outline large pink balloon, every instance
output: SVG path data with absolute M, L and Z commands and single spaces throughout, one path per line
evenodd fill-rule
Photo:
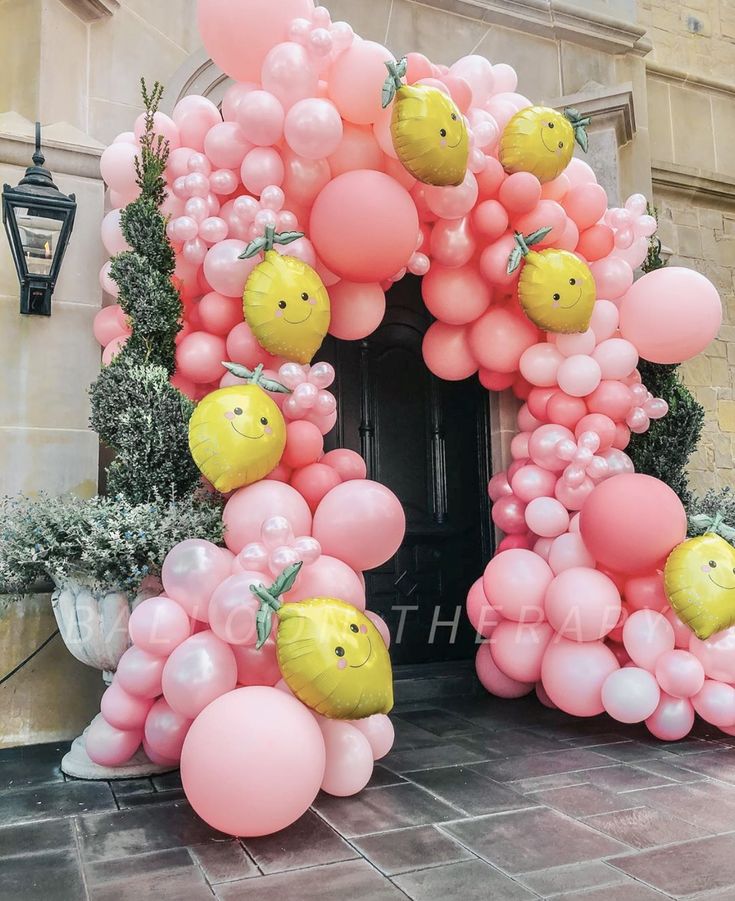
M 356 572 L 341 560 L 323 553 L 314 563 L 303 567 L 299 574 L 293 589 L 284 596 L 284 601 L 289 602 L 300 601 L 315 597 L 332 597 L 345 601 L 360 610 L 365 610 L 365 589 Z
M 323 718 L 319 722 L 324 740 L 326 752 L 326 763 L 324 776 L 321 787 L 323 791 L 334 796 L 344 797 L 356 794 L 363 789 L 371 777 L 373 769 L 373 756 L 371 744 L 366 736 L 351 723 Z
M 181 605 L 167 597 L 153 597 L 141 602 L 131 613 L 128 626 L 132 642 L 142 649 L 161 656 L 167 656 L 191 634 L 191 620 Z
M 645 721 L 648 729 L 656 737 L 665 741 L 676 741 L 685 737 L 690 731 L 694 722 L 695 711 L 689 700 L 674 698 L 662 692 L 660 703 L 655 712 Z
M 84 736 L 86 751 L 91 760 L 101 766 L 110 767 L 120 766 L 131 758 L 140 745 L 142 738 L 142 729 L 123 730 L 116 728 L 106 721 L 102 715 L 98 715 L 89 727 Z
M 594 716 L 603 712 L 602 687 L 609 675 L 619 668 L 617 660 L 611 650 L 600 641 L 580 642 L 559 638 L 552 641 L 548 647 L 542 663 L 542 683 L 549 697 L 561 710 L 576 716 Z
M 481 683 L 487 691 L 501 698 L 520 698 L 530 693 L 534 688 L 533 683 L 519 682 L 505 675 L 493 661 L 490 643 L 483 643 L 478 649 L 475 661 L 476 672 Z
M 216 699 L 194 722 L 184 742 L 181 759 L 181 778 L 187 797 L 197 814 L 214 828 L 233 835 L 250 837 L 275 833 L 291 824 L 305 812 L 316 796 L 324 776 L 326 758 L 324 740 L 314 717 L 306 707 L 286 693 L 273 688 L 256 686 L 239 689 Z M 272 773 L 278 773 L 278 780 L 264 778 L 263 761 Z
M 538 622 L 544 619 L 544 597 L 553 577 L 551 569 L 543 559 L 532 551 L 523 549 L 510 549 L 494 557 L 488 564 L 483 575 L 483 587 L 489 603 L 504 617 L 519 622 Z
M 121 686 L 118 680 L 113 680 L 112 684 L 107 688 L 102 697 L 100 705 L 101 712 L 106 721 L 113 727 L 122 730 L 142 729 L 149 711 L 153 703 L 153 698 L 142 698 L 128 693 Z
M 193 719 L 216 698 L 234 688 L 237 682 L 237 665 L 231 648 L 211 631 L 207 630 L 193 635 L 177 648 L 167 660 L 163 670 L 162 683 L 164 697 L 172 709 L 183 716 Z
M 675 642 L 673 629 L 667 619 L 660 613 L 650 610 L 640 610 L 633 613 L 627 620 L 623 628 L 623 642 L 633 661 L 639 666 L 653 672 L 660 657 L 668 652 L 673 651 Z
M 167 595 L 181 605 L 188 614 L 196 619 L 205 620 L 210 597 L 215 589 L 230 573 L 230 560 L 215 544 L 202 539 L 188 539 L 173 547 L 165 558 L 162 568 L 162 582 Z
M 225 528 L 225 541 L 228 548 L 237 555 L 247 543 L 260 541 L 260 530 L 264 521 L 274 516 L 285 516 L 290 522 L 295 535 L 307 535 L 311 534 L 312 518 L 308 505 L 301 495 L 292 487 L 281 482 L 270 480 L 265 480 L 237 490 L 230 498 L 225 506 L 223 517 Z
M 568 639 L 585 642 L 601 639 L 611 631 L 618 621 L 621 610 L 621 597 L 613 581 L 597 570 L 585 567 L 574 567 L 562 571 L 550 584 L 546 594 L 545 607 L 547 618 L 557 632 Z
M 622 336 L 633 344 L 643 358 L 658 363 L 680 363 L 702 352 L 716 336 L 722 322 L 722 304 L 717 290 L 706 277 L 693 270 L 673 266 L 656 270 L 643 276 L 627 292 L 620 303 L 620 328 Z
M 505 675 L 519 682 L 535 682 L 540 679 L 542 660 L 547 647 L 554 634 L 554 630 L 549 623 L 522 623 L 506 621 L 500 623 L 494 631 L 490 644 L 492 657 L 495 664 Z
M 259 81 L 262 61 L 273 45 L 286 39 L 288 26 L 291 20 L 298 17 L 309 17 L 313 11 L 313 0 L 280 0 L 275 7 L 271 0 L 198 0 L 198 20 L 199 32 L 208 54 L 232 78 L 242 82 Z M 246 34 L 247 51 L 242 45 Z
M 386 77 L 385 61 L 393 59 L 392 53 L 383 46 L 372 41 L 359 40 L 338 56 L 331 69 L 328 85 L 329 97 L 336 106 L 343 118 L 354 124 L 371 124 L 381 117 L 381 90 Z
M 145 721 L 144 736 L 146 742 L 155 753 L 170 760 L 178 761 L 180 757 L 183 743 L 192 721 L 173 710 L 162 696 L 152 706 Z
M 652 674 L 646 670 L 636 667 L 626 667 L 611 673 L 603 683 L 601 697 L 606 712 L 616 720 L 626 723 L 636 723 L 644 721 L 654 713 L 660 701 L 661 695 L 658 683 Z
M 370 480 L 359 481 L 355 480 L 336 485 L 323 499 L 314 514 L 313 535 L 321 544 L 323 553 L 339 558 L 356 570 L 369 570 L 385 562 L 398 550 L 404 536 L 406 524 L 404 511 L 398 499 L 387 487 Z
M 415 249 L 419 222 L 414 202 L 408 192 L 389 176 L 373 170 L 355 170 L 338 176 L 326 185 L 314 202 L 310 222 L 310 236 L 319 257 L 330 270 L 345 279 L 358 282 L 374 282 L 389 278 L 405 267 Z
M 581 510 L 580 529 L 585 544 L 596 559 L 605 566 L 616 571 L 632 575 L 651 571 L 678 544 L 686 538 L 687 526 L 686 512 L 680 500 L 668 485 L 650 476 L 633 473 L 624 473 L 605 480 L 594 489 Z

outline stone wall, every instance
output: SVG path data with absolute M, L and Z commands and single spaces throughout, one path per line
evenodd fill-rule
M 638 22 L 645 26 L 653 45 L 649 63 L 670 67 L 700 76 L 717 77 L 731 80 L 735 55 L 735 5 L 729 0 L 683 0 L 679 3 L 668 0 L 638 0 Z

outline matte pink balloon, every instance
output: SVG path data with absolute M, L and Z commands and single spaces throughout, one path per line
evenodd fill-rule
M 338 56 L 332 66 L 328 83 L 328 94 L 344 119 L 355 124 L 371 124 L 381 117 L 381 93 L 386 74 L 385 62 L 394 58 L 384 46 L 372 41 L 361 40 L 355 42 L 345 51 Z
M 502 236 L 508 227 L 508 215 L 503 204 L 496 200 L 486 200 L 477 204 L 472 213 L 472 227 L 489 242 L 493 242 Z
M 569 528 L 569 514 L 563 505 L 556 498 L 546 497 L 537 497 L 529 502 L 525 510 L 525 519 L 529 530 L 542 537 L 554 538 L 561 535 Z
M 359 340 L 368 336 L 380 325 L 385 313 L 386 304 L 385 293 L 378 283 L 361 283 L 342 280 L 338 282 L 329 289 L 331 312 L 329 331 L 331 335 L 342 340 Z
M 463 182 L 458 186 L 452 187 L 441 187 L 430 185 L 426 185 L 425 196 L 426 202 L 429 208 L 435 215 L 444 219 L 457 219 L 465 216 L 472 211 L 477 200 L 479 191 L 477 181 L 473 173 L 468 170 L 465 175 Z
M 554 630 L 549 623 L 521 623 L 506 621 L 500 623 L 494 631 L 490 645 L 492 658 L 497 667 L 508 677 L 520 682 L 535 682 L 540 679 L 542 660 L 547 647 L 554 634 Z
M 686 513 L 680 500 L 670 487 L 657 479 L 643 474 L 624 473 L 605 480 L 596 487 L 584 505 L 580 521 L 581 534 L 590 551 L 600 563 L 614 570 L 632 575 L 649 572 L 678 544 L 686 538 L 687 524 Z
M 633 661 L 639 666 L 653 672 L 660 657 L 664 654 L 673 650 L 675 642 L 673 629 L 667 619 L 661 614 L 651 610 L 640 610 L 634 612 L 628 619 L 623 628 L 623 642 Z
M 512 233 L 507 232 L 491 243 L 482 251 L 479 261 L 480 270 L 484 278 L 492 285 L 510 290 L 516 283 L 520 274 L 518 269 L 513 273 L 507 273 L 508 258 L 515 245 Z
M 222 365 L 222 360 L 226 359 L 226 349 L 225 340 L 221 337 L 201 331 L 195 331 L 185 336 L 178 346 L 176 352 L 176 362 L 178 371 L 185 377 L 198 384 L 208 384 L 221 378 L 227 372 Z
M 488 564 L 483 575 L 483 587 L 489 603 L 504 617 L 520 622 L 538 622 L 544 619 L 544 597 L 553 577 L 553 573 L 548 565 L 541 557 L 529 550 L 514 549 L 495 556 Z
M 342 120 L 334 104 L 324 99 L 311 97 L 296 102 L 289 110 L 285 118 L 284 133 L 287 143 L 296 154 L 308 159 L 317 160 L 329 156 L 339 147 L 343 134 Z
M 229 332 L 226 341 L 227 360 L 243 364 L 249 368 L 254 369 L 261 362 L 266 368 L 277 367 L 276 359 L 262 348 L 253 334 L 246 322 L 240 322 Z M 238 300 L 238 305 L 242 313 L 242 302 Z M 233 382 L 232 384 L 238 384 L 242 382 Z
M 244 241 L 233 239 L 227 239 L 215 245 L 209 249 L 204 261 L 204 275 L 213 290 L 228 297 L 241 297 L 247 277 L 258 262 L 258 258 L 246 259 L 238 259 L 246 245 Z
M 385 756 L 391 749 L 394 742 L 395 734 L 394 728 L 388 716 L 381 714 L 376 714 L 363 719 L 350 721 L 351 725 L 360 731 L 367 739 L 371 747 L 374 760 L 378 760 Z
M 730 685 L 715 680 L 707 679 L 697 694 L 690 699 L 695 710 L 703 719 L 719 728 L 729 728 L 735 726 L 735 689 Z
M 373 756 L 371 744 L 363 733 L 349 722 L 320 718 L 319 723 L 323 735 L 326 751 L 326 763 L 325 772 L 321 787 L 326 793 L 339 797 L 346 797 L 357 793 L 363 789 L 371 777 L 373 768 Z
M 237 665 L 237 676 L 238 684 L 249 686 L 274 686 L 281 677 L 280 669 L 278 663 L 273 632 L 260 649 L 248 645 L 231 646 Z
M 645 721 L 648 729 L 656 737 L 665 741 L 676 741 L 682 739 L 690 732 L 694 722 L 695 711 L 690 702 L 685 699 L 674 698 L 662 692 L 661 699 L 656 711 Z
M 142 740 L 142 729 L 124 730 L 116 728 L 106 721 L 102 715 L 98 715 L 85 732 L 84 739 L 86 752 L 93 762 L 103 767 L 117 767 L 127 762 L 137 750 Z
M 130 248 L 122 234 L 120 226 L 120 210 L 113 209 L 104 216 L 100 229 L 102 241 L 107 251 L 110 256 L 129 250 Z
M 384 563 L 396 552 L 404 537 L 406 524 L 405 515 L 398 499 L 387 487 L 370 480 L 346 482 L 336 486 L 322 500 L 314 515 L 313 535 L 320 543 L 324 554 L 339 558 L 356 570 L 368 570 Z
M 683 698 L 689 698 L 698 693 L 704 684 L 705 674 L 702 664 L 693 654 L 684 650 L 671 650 L 661 655 L 656 662 L 655 671 L 656 678 L 662 690 L 674 697 Z M 735 721 L 735 713 L 732 721 Z
M 602 638 L 610 632 L 619 620 L 621 609 L 621 599 L 617 587 L 608 577 L 594 569 L 583 567 L 573 567 L 563 571 L 553 579 L 547 591 L 545 599 L 545 609 L 548 620 L 560 635 L 575 641 L 588 642 Z
M 161 694 L 162 689 L 161 682 L 163 669 L 166 659 L 143 650 L 133 645 L 121 656 L 116 673 L 116 680 L 127 693 L 142 698 L 155 698 Z
M 252 144 L 267 147 L 277 144 L 283 135 L 284 119 L 284 110 L 279 100 L 271 92 L 260 90 L 253 90 L 244 95 L 238 104 L 236 114 L 237 121 L 242 131 L 244 138 Z
M 490 637 L 501 618 L 495 609 L 490 605 L 484 592 L 482 577 L 473 583 L 468 593 L 466 603 L 467 615 L 473 627 L 481 635 L 486 638 Z
M 595 280 L 597 296 L 614 300 L 622 296 L 631 286 L 633 282 L 633 270 L 625 260 L 610 256 L 597 262 L 589 264 Z M 637 342 L 633 342 L 637 346 Z
M 179 761 L 183 743 L 193 720 L 176 713 L 162 696 L 152 706 L 145 721 L 144 738 L 148 746 L 159 756 L 174 761 Z
M 603 187 L 597 184 L 585 184 L 572 187 L 564 197 L 563 206 L 567 214 L 575 223 L 580 230 L 589 228 L 597 223 L 602 217 L 607 209 L 607 195 Z
M 492 659 L 490 643 L 483 643 L 478 649 L 475 660 L 475 667 L 480 682 L 487 691 L 501 698 L 520 698 L 530 693 L 534 687 L 533 683 L 523 683 L 506 676 L 497 666 Z
M 172 119 L 178 128 L 182 147 L 194 149 L 201 152 L 204 148 L 205 137 L 211 128 L 222 121 L 221 115 L 218 109 L 209 99 L 199 95 L 193 94 L 183 97 L 176 105 L 172 113 Z
M 735 682 L 735 626 L 717 633 L 703 641 L 692 634 L 690 638 L 689 649 L 702 663 L 706 674 L 710 679 L 726 682 Z
M 557 348 L 566 358 L 576 354 L 585 355 L 593 354 L 596 344 L 596 337 L 594 333 L 591 329 L 587 329 L 587 331 L 580 333 L 548 335 L 548 339 L 554 338 L 554 342 Z
M 283 516 L 288 519 L 295 535 L 310 535 L 312 528 L 312 517 L 307 504 L 298 492 L 290 486 L 281 482 L 265 480 L 237 490 L 228 500 L 223 511 L 223 521 L 225 525 L 225 541 L 228 548 L 237 555 L 248 543 L 260 541 L 262 523 L 274 516 Z
M 103 152 L 100 159 L 100 171 L 103 179 L 112 190 L 124 193 L 134 190 L 136 177 L 135 168 L 135 160 L 139 159 L 140 148 L 128 143 L 115 143 L 108 146 Z
M 493 306 L 473 322 L 468 333 L 469 345 L 475 358 L 482 365 L 498 373 L 512 373 L 518 370 L 521 358 L 525 351 L 537 343 L 539 336 L 538 329 L 526 318 L 506 308 Z M 446 302 L 451 298 L 456 306 L 456 294 L 449 293 Z M 426 282 L 429 276 L 427 276 L 422 287 L 424 291 Z M 431 274 L 436 267 L 432 267 Z
M 623 379 L 630 375 L 638 364 L 638 353 L 634 345 L 622 338 L 610 338 L 600 343 L 594 351 L 592 357 L 600 366 L 602 378 L 607 379 Z
M 541 387 L 551 387 L 557 385 L 557 375 L 561 366 L 566 360 L 554 345 L 550 343 L 538 343 L 528 348 L 521 356 L 519 362 L 519 369 L 524 378 L 533 385 Z
M 673 628 L 675 636 L 675 648 L 688 650 L 692 636 L 691 630 L 683 623 L 679 619 L 674 610 L 670 608 L 663 613 Z
M 229 644 L 244 645 L 253 645 L 257 642 L 256 618 L 260 605 L 260 600 L 251 593 L 250 586 L 270 582 L 262 572 L 247 570 L 224 580 L 213 593 L 208 610 L 210 627 L 216 636 Z
M 352 281 L 363 282 L 374 282 L 389 278 L 406 266 L 415 249 L 419 223 L 415 205 L 409 193 L 391 178 L 383 173 L 370 170 L 355 170 L 336 177 L 319 193 L 312 209 L 310 223 L 310 236 L 319 257 L 335 274 Z
M 548 562 L 555 575 L 570 569 L 580 567 L 593 568 L 596 562 L 585 546 L 581 536 L 577 532 L 571 532 L 560 535 L 554 539 L 549 551 Z
M 326 754 L 321 731 L 310 711 L 296 699 L 274 688 L 249 687 L 234 691 L 217 699 L 196 719 L 185 740 L 181 757 L 181 779 L 188 799 L 197 814 L 214 828 L 232 835 L 249 836 L 267 835 L 285 828 L 305 813 L 319 790 L 324 775 Z M 278 784 L 263 778 L 262 766 L 263 759 L 279 775 Z
M 556 475 L 548 470 L 534 464 L 527 464 L 519 469 L 512 477 L 511 484 L 512 493 L 524 503 L 528 503 L 536 498 L 551 497 L 556 483 Z
M 423 338 L 422 351 L 425 363 L 431 372 L 439 378 L 451 381 L 463 380 L 474 374 L 478 370 L 478 365 L 470 349 L 468 339 L 468 329 L 464 326 L 451 325 L 437 321 L 430 325 Z
M 611 300 L 596 300 L 590 323 L 590 327 L 597 339 L 598 343 L 613 337 L 617 330 L 619 322 L 619 312 L 617 307 Z
M 696 271 L 679 267 L 667 267 L 644 275 L 627 292 L 620 305 L 620 327 L 622 336 L 633 344 L 644 359 L 659 363 L 680 363 L 702 352 L 716 336 L 722 321 L 722 304 L 717 290 L 707 278 Z
M 329 182 L 331 177 L 329 163 L 325 160 L 310 160 L 300 157 L 288 150 L 284 150 L 283 154 L 284 170 L 283 189 L 290 201 L 310 206 L 319 193 Z
M 188 539 L 174 546 L 165 558 L 162 568 L 162 582 L 167 595 L 180 604 L 189 615 L 200 620 L 205 620 L 210 597 L 219 584 L 230 575 L 230 561 L 215 544 L 202 539 Z
M 509 213 L 522 214 L 531 212 L 537 205 L 541 199 L 542 187 L 537 177 L 527 172 L 518 172 L 509 175 L 500 186 L 498 194 L 498 200 Z
M 355 169 L 371 169 L 382 170 L 384 166 L 383 153 L 372 130 L 367 126 L 358 126 L 344 121 L 342 125 L 343 131 L 341 140 L 338 146 L 329 156 L 329 166 L 333 176 Z
M 666 613 L 670 608 L 665 592 L 662 573 L 657 572 L 652 574 L 634 577 L 626 580 L 624 589 L 625 599 L 632 611 L 647 609 Z
M 255 147 L 246 154 L 240 168 L 240 173 L 244 186 L 254 195 L 259 196 L 266 187 L 272 185 L 279 186 L 283 183 L 285 175 L 285 168 L 281 157 L 277 150 L 271 147 Z
M 542 678 L 543 686 L 552 702 L 564 712 L 577 716 L 595 716 L 603 712 L 602 688 L 607 678 L 620 667 L 611 649 L 600 641 L 578 642 L 559 637 L 549 644 L 542 663 Z
M 582 354 L 575 354 L 563 360 L 557 369 L 557 379 L 560 388 L 569 395 L 576 397 L 583 397 L 594 391 L 600 383 L 602 376 L 601 368 L 598 362 L 592 357 Z
M 390 633 L 387 625 L 381 617 L 369 610 L 365 610 L 364 613 L 367 618 L 371 620 L 378 630 L 387 648 L 390 647 L 391 640 L 390 637 Z
M 658 707 L 661 697 L 661 692 L 656 680 L 649 671 L 636 667 L 625 667 L 610 674 L 603 683 L 601 697 L 606 712 L 617 721 L 627 723 L 639 723 L 650 717 Z
M 212 127 L 204 138 L 204 152 L 214 167 L 221 169 L 239 169 L 245 154 L 251 149 L 252 144 L 247 138 L 240 126 L 234 122 L 219 122 Z
M 212 291 L 202 297 L 198 305 L 198 310 L 202 327 L 206 331 L 213 335 L 226 337 L 232 329 L 242 321 L 242 304 L 239 298 L 226 297 L 216 292 Z
M 595 391 L 585 399 L 590 413 L 599 413 L 607 416 L 613 420 L 624 420 L 634 402 L 633 397 L 628 387 L 620 382 L 612 380 L 603 380 Z
M 118 303 L 102 308 L 95 316 L 93 324 L 93 330 L 96 340 L 104 347 L 115 341 L 131 334 L 131 330 L 128 325 L 126 317 Z
M 491 294 L 486 284 L 474 266 L 462 266 L 458 268 L 448 268 L 444 265 L 434 264 L 423 280 L 421 286 L 422 296 L 427 308 L 432 315 L 444 322 L 457 325 L 472 322 L 484 313 L 491 301 Z M 460 294 L 464 299 L 462 304 L 457 303 L 457 298 Z
M 192 636 L 176 649 L 167 660 L 163 670 L 162 683 L 164 697 L 173 710 L 184 716 L 192 719 L 198 716 L 204 708 L 221 695 L 234 689 L 237 682 L 237 665 L 231 648 L 211 631 L 207 630 Z
M 316 597 L 333 597 L 344 601 L 360 610 L 365 610 L 365 588 L 354 570 L 341 560 L 323 553 L 314 563 L 304 566 L 300 572 L 293 589 L 284 596 L 285 602 L 294 602 Z
M 121 730 L 142 729 L 149 711 L 153 703 L 153 699 L 132 695 L 125 691 L 117 680 L 113 680 L 112 684 L 107 688 L 102 697 L 100 705 L 101 712 L 106 721 L 112 726 Z
M 183 607 L 175 601 L 167 597 L 153 597 L 140 602 L 130 615 L 128 625 L 131 641 L 141 649 L 163 657 L 167 656 L 191 634 L 191 621 Z
M 344 448 L 340 448 L 327 453 L 321 458 L 321 462 L 334 468 L 338 473 L 343 481 L 347 481 L 353 479 L 365 479 L 367 475 L 367 468 L 364 460 L 357 452 Z
M 610 448 L 615 438 L 616 431 L 614 421 L 609 417 L 599 413 L 590 413 L 580 419 L 574 427 L 575 438 L 577 439 L 586 432 L 593 432 L 600 438 L 600 446 L 598 452 L 602 452 Z

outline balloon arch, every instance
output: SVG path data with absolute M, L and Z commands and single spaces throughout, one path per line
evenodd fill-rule
M 227 551 L 195 539 L 173 548 L 163 568 L 164 597 L 143 603 L 131 618 L 132 647 L 124 657 L 86 744 L 93 759 L 116 766 L 142 744 L 153 761 L 181 766 L 186 792 L 201 816 L 225 831 L 255 835 L 281 828 L 302 813 L 319 788 L 340 796 L 358 792 L 393 741 L 386 705 L 364 719 L 358 702 L 347 721 L 316 691 L 327 670 L 293 678 L 293 662 L 263 626 L 262 600 L 277 618 L 281 602 L 336 597 L 355 610 L 351 631 L 390 643 L 386 625 L 366 609 L 363 573 L 390 558 L 403 540 L 405 521 L 398 501 L 387 488 L 366 479 L 365 461 L 347 449 L 323 454 L 323 438 L 337 419 L 330 365 L 310 362 L 326 332 L 353 341 L 373 333 L 385 314 L 385 291 L 408 271 L 422 276 L 422 296 L 434 320 L 423 341 L 425 363 L 438 378 L 460 381 L 476 374 L 487 391 L 511 393 L 521 401 L 509 467 L 489 480 L 493 522 L 506 536 L 467 597 L 467 614 L 480 635 L 476 673 L 489 692 L 510 699 L 536 691 L 542 702 L 581 717 L 606 712 L 624 722 L 645 722 L 652 734 L 669 741 L 688 734 L 696 712 L 724 730 L 735 728 L 735 638 L 727 631 L 703 633 L 691 611 L 671 609 L 662 571 L 668 554 L 686 538 L 686 514 L 674 492 L 655 479 L 635 474 L 624 447 L 667 408 L 641 384 L 637 359 L 678 363 L 701 352 L 718 332 L 722 306 L 713 285 L 696 272 L 670 266 L 634 280 L 656 225 L 641 194 L 612 209 L 590 166 L 570 154 L 574 140 L 586 145 L 585 119 L 535 106 L 518 91 L 513 68 L 471 54 L 447 68 L 413 52 L 400 64 L 384 46 L 360 38 L 310 0 L 254 0 L 199 0 L 199 24 L 207 53 L 233 81 L 215 75 L 205 58 L 181 91 L 213 84 L 222 95 L 221 110 L 205 97 L 188 93 L 153 123 L 170 144 L 165 207 L 184 307 L 174 384 L 200 403 L 191 425 L 219 455 L 194 457 L 215 486 L 231 493 L 224 510 Z M 127 249 L 119 227 L 120 210 L 137 196 L 134 165 L 145 123 L 142 117 L 104 152 L 101 165 L 112 207 L 101 228 L 110 255 Z M 246 467 L 230 464 L 211 424 L 219 403 L 226 419 L 266 423 L 267 440 Z M 94 327 L 108 363 L 127 335 L 119 305 L 102 310 Z M 262 312 L 278 296 L 312 305 L 298 334 L 287 331 L 286 300 Z M 298 560 L 305 564 L 296 579 L 252 596 L 250 585 L 266 583 Z M 344 673 L 354 649 L 341 638 L 327 669 Z M 265 747 L 279 774 L 278 790 L 256 772 Z M 115 294 L 107 263 L 100 276 L 106 291 Z M 283 391 L 260 396 L 280 381 Z

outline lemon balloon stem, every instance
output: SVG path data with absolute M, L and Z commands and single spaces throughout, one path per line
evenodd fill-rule
M 565 117 L 569 120 L 574 132 L 575 139 L 583 151 L 587 153 L 589 143 L 586 128 L 591 122 L 591 118 L 581 116 L 578 110 L 572 108 L 568 108 L 564 110 Z
M 248 244 L 238 258 L 243 259 L 250 258 L 261 252 L 267 252 L 273 249 L 275 244 L 286 245 L 304 237 L 304 233 L 296 231 L 276 233 L 274 226 L 267 226 L 265 230 L 265 234 L 255 239 Z
M 512 274 L 519 266 L 522 260 L 530 251 L 530 247 L 540 242 L 552 231 L 552 227 L 544 227 L 525 236 L 519 232 L 514 233 L 515 246 L 508 259 L 507 274 Z
M 391 102 L 394 98 L 397 92 L 403 85 L 402 79 L 406 76 L 407 70 L 407 58 L 405 57 L 398 62 L 391 60 L 384 62 L 389 73 L 385 80 L 382 91 L 382 108 L 385 109 Z
M 273 614 L 278 612 L 282 604 L 280 596 L 291 589 L 304 562 L 300 561 L 288 567 L 280 574 L 268 589 L 263 584 L 249 585 L 250 591 L 262 602 L 256 616 L 256 622 L 257 638 L 256 649 L 260 649 L 271 633 Z
M 247 380 L 248 384 L 253 384 L 265 390 L 273 393 L 290 394 L 291 390 L 276 380 L 270 379 L 262 375 L 264 369 L 263 364 L 259 364 L 253 371 L 243 365 L 230 362 L 223 361 L 222 365 L 235 376 Z
M 712 516 L 702 514 L 689 517 L 689 525 L 698 532 L 702 530 L 706 533 L 716 534 L 723 538 L 731 543 L 735 543 L 735 529 L 725 523 L 721 511 Z

